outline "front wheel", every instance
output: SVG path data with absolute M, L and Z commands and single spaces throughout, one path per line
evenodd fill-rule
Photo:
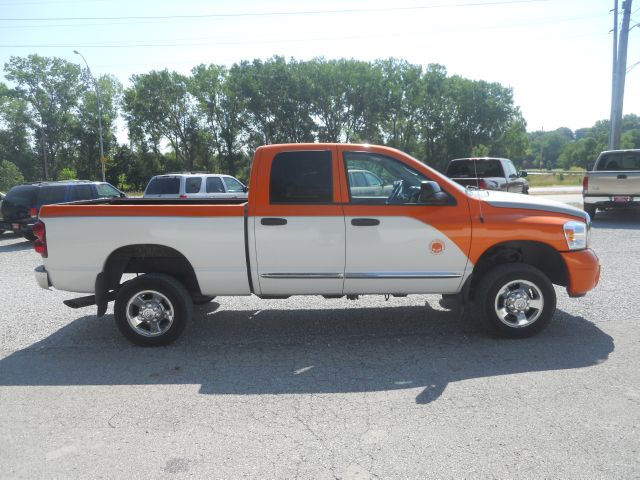
M 155 346 L 166 345 L 176 340 L 181 334 L 192 316 L 193 306 L 189 293 L 179 281 L 169 275 L 150 273 L 135 278 L 123 284 L 116 295 L 114 310 L 116 325 L 123 335 L 135 344 L 142 346 Z
M 476 299 L 480 306 L 483 322 L 490 333 L 505 337 L 516 338 L 528 337 L 537 334 L 549 324 L 555 311 L 556 303 L 556 295 L 552 284 L 546 275 L 538 269 L 529 265 L 519 263 L 499 265 L 491 270 L 481 279 Z

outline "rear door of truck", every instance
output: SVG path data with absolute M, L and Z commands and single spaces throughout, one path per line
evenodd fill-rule
M 251 189 L 257 188 L 255 202 L 250 202 L 251 214 L 254 229 L 259 291 L 263 295 L 320 294 L 342 294 L 345 256 L 345 228 L 343 208 L 340 204 L 340 191 L 337 179 L 338 164 L 335 146 L 305 145 L 296 145 L 289 147 L 262 148 L 255 154 L 261 157 L 255 159 L 259 169 L 257 186 L 252 183 Z

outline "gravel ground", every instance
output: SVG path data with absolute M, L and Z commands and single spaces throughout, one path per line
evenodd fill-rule
M 392 478 L 640 478 L 640 334 L 638 330 L 640 259 L 640 214 L 599 213 L 593 229 L 593 245 L 604 267 L 598 289 L 581 299 L 571 299 L 558 288 L 558 311 L 550 327 L 535 338 L 516 341 L 491 339 L 463 312 L 441 309 L 437 296 L 412 296 L 405 298 L 364 297 L 357 301 L 299 297 L 277 301 L 224 297 L 196 310 L 194 321 L 176 345 L 148 350 L 129 345 L 117 332 L 111 312 L 103 319 L 95 318 L 95 307 L 71 311 L 60 302 L 75 294 L 38 289 L 31 271 L 41 262 L 29 243 L 8 234 L 0 235 L 0 426 L 0 478 L 339 478 L 343 479 Z

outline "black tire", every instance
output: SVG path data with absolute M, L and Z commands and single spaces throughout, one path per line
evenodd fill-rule
M 584 211 L 589 215 L 592 220 L 595 218 L 596 214 L 596 207 L 594 206 L 584 204 Z
M 214 296 L 198 295 L 194 295 L 191 297 L 194 305 L 202 305 L 206 304 L 217 298 Z
M 487 330 L 494 335 L 511 338 L 522 338 L 534 335 L 542 331 L 550 322 L 556 309 L 556 295 L 552 284 L 546 275 L 538 269 L 530 265 L 518 263 L 500 265 L 487 272 L 479 281 L 479 285 L 475 298 L 478 305 L 482 320 Z
M 115 299 L 114 314 L 117 327 L 125 337 L 136 345 L 145 346 L 158 346 L 170 344 L 181 335 L 192 316 L 193 306 L 190 295 L 184 286 L 175 278 L 164 274 L 150 273 L 135 278 L 124 283 L 120 288 Z M 138 304 L 145 306 L 144 311 Z
M 22 233 L 22 236 L 26 239 L 30 241 L 34 241 L 38 238 L 33 234 L 33 232 L 29 230 Z

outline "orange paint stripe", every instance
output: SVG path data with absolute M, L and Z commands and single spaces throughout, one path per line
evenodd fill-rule
M 48 205 L 41 208 L 40 218 L 65 217 L 244 217 L 244 205 Z

